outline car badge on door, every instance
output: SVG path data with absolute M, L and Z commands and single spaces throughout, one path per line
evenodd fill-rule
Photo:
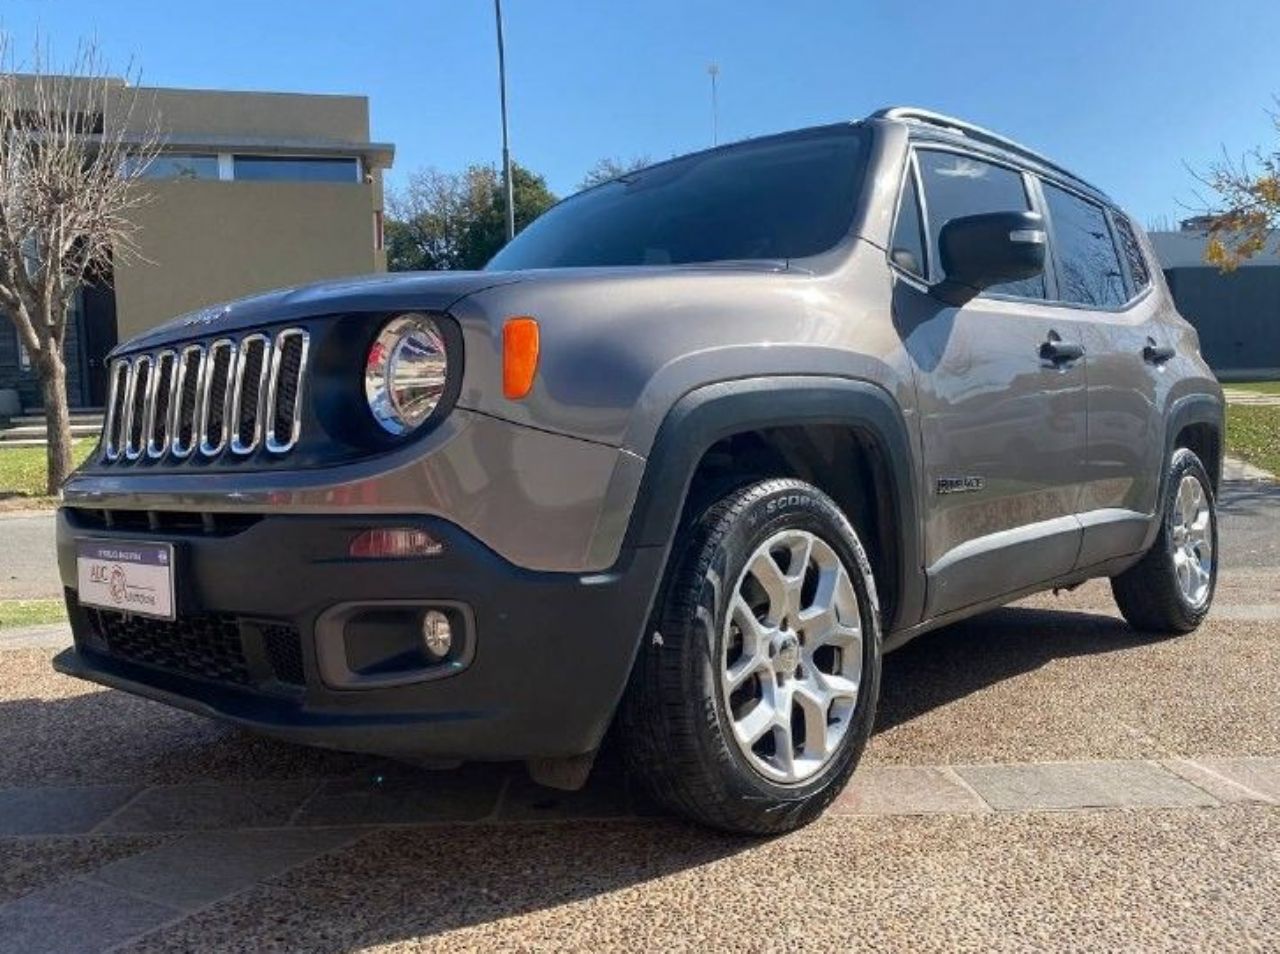
M 936 483 L 936 493 L 940 495 L 978 491 L 982 490 L 984 486 L 984 479 L 979 476 L 961 476 L 957 477 L 938 477 Z

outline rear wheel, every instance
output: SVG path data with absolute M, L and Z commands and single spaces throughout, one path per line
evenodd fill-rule
M 624 702 L 622 722 L 627 755 L 633 770 L 663 805 L 702 822 L 736 832 L 769 833 L 790 830 L 816 817 L 841 790 L 860 757 L 873 723 L 880 673 L 879 617 L 871 569 L 857 533 L 834 502 L 811 485 L 795 480 L 765 480 L 727 494 L 692 521 L 673 550 L 672 565 Z
M 1160 531 L 1153 546 L 1138 564 L 1111 580 L 1114 597 L 1125 619 L 1138 630 L 1161 633 L 1187 633 L 1198 627 L 1208 613 L 1216 584 L 1218 551 L 1216 510 L 1212 486 L 1201 461 L 1190 449 L 1180 448 L 1172 456 L 1166 480 L 1167 491 Z

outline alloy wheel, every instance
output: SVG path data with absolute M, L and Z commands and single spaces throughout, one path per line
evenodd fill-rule
M 858 594 L 849 573 L 836 551 L 819 537 L 805 530 L 782 530 L 761 544 L 748 560 L 733 589 L 724 625 L 720 678 L 723 699 L 736 746 L 754 770 L 772 782 L 798 785 L 820 772 L 836 754 L 853 720 L 862 672 L 863 638 Z

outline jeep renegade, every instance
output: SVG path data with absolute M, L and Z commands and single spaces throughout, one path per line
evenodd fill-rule
M 1203 620 L 1213 597 L 1217 565 L 1215 499 L 1222 459 L 1223 399 L 1192 328 L 1178 315 L 1146 237 L 1102 192 L 1046 158 L 982 128 L 922 110 L 894 107 L 866 119 L 755 139 L 663 162 L 573 195 L 531 224 L 481 272 L 383 275 L 276 291 L 182 317 L 115 350 L 101 447 L 66 484 L 56 537 L 76 645 L 55 658 L 57 670 L 297 742 L 423 759 L 524 760 L 543 783 L 580 786 L 611 724 L 634 772 L 668 807 L 729 831 L 778 832 L 815 818 L 848 780 L 873 728 L 883 653 L 926 631 L 1040 590 L 1108 576 L 1124 618 L 1143 631 L 1186 634 Z

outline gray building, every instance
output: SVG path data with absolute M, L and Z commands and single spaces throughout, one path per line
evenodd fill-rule
M 1196 326 L 1206 360 L 1222 380 L 1280 379 L 1280 239 L 1273 237 L 1266 250 L 1227 274 L 1203 261 L 1208 235 L 1190 219 L 1181 231 L 1149 233 L 1180 313 Z

